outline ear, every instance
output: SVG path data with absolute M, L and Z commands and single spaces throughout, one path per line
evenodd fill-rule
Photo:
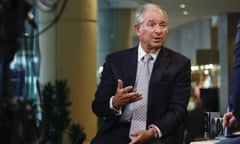
M 139 35 L 140 31 L 140 26 L 141 28 L 140 24 L 136 24 L 138 23 L 134 24 L 134 28 L 136 32 L 137 35 Z

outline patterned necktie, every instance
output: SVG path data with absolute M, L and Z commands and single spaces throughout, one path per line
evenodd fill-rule
M 151 55 L 145 55 L 143 60 L 143 64 L 139 66 L 141 66 L 139 70 L 139 74 L 137 78 L 136 87 L 136 91 L 142 94 L 144 98 L 134 103 L 133 106 L 134 108 L 131 122 L 130 133 L 133 132 L 139 131 L 140 130 L 144 130 L 146 129 L 147 111 L 147 105 L 148 87 L 150 75 L 149 62 L 151 59 L 152 58 Z M 132 139 L 131 136 L 130 138 Z

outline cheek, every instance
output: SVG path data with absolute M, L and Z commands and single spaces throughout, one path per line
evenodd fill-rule
M 148 37 L 152 34 L 150 32 L 145 30 L 141 30 L 141 32 L 140 30 L 138 36 L 143 37 Z
M 167 33 L 164 33 L 163 36 L 165 40 L 167 37 Z

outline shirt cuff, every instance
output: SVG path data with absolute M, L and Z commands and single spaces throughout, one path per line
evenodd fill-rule
M 156 130 L 158 134 L 157 138 L 161 138 L 162 136 L 162 132 L 161 131 L 156 125 L 153 124 L 149 125 L 148 129 L 149 127 L 149 129 L 152 128 L 156 129 Z
M 113 103 L 112 105 L 113 95 L 110 99 L 109 106 L 111 107 L 109 108 L 115 111 L 117 116 L 121 115 L 122 113 L 121 107 L 120 109 L 118 109 L 114 108 Z

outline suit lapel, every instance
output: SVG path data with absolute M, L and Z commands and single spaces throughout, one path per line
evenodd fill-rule
M 161 79 L 162 77 L 164 72 L 169 64 L 170 60 L 170 58 L 167 51 L 163 46 L 156 60 L 153 68 L 151 77 L 150 81 L 149 92 L 149 102 L 151 102 L 151 98 L 152 94 L 154 94 L 156 90 L 158 90 L 159 87 L 157 86 L 160 81 L 161 83 Z
M 126 81 L 126 85 L 130 85 L 134 86 L 136 77 L 137 67 L 137 47 L 136 47 L 129 52 L 124 60 L 125 64 L 126 67 L 124 68 L 125 72 L 124 72 L 126 75 L 126 80 L 129 80 L 127 81 Z
M 170 61 L 169 56 L 168 58 L 168 53 L 164 47 L 163 47 L 160 52 L 157 58 L 153 68 L 153 74 L 152 72 L 151 80 L 157 79 L 155 80 L 159 81 L 161 78 L 163 73 L 167 67 Z

